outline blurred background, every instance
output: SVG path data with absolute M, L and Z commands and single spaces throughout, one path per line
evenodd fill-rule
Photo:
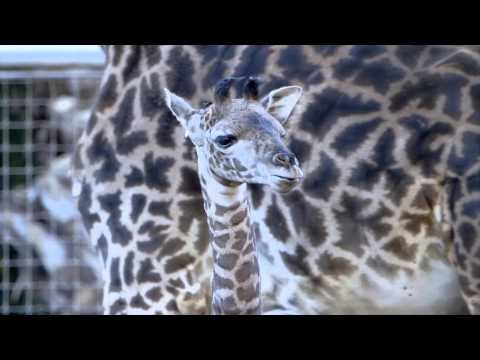
M 71 193 L 71 183 L 68 173 L 73 145 L 87 122 L 100 82 L 105 59 L 101 48 L 96 45 L 0 45 L 0 291 L 0 314 L 97 314 L 101 312 L 100 295 L 101 286 L 99 261 L 89 243 Z

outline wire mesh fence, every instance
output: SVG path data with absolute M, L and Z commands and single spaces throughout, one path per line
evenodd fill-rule
M 87 120 L 101 79 L 102 71 L 101 64 L 84 66 L 80 65 L 59 67 L 53 64 L 44 64 L 20 69 L 0 64 L 0 142 L 1 146 L 0 169 L 0 314 L 95 314 L 100 312 L 100 292 L 101 284 L 98 259 L 89 243 L 71 193 L 71 181 L 68 174 L 71 151 Z

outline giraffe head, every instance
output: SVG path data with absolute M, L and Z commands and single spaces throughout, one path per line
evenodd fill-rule
M 184 99 L 165 89 L 165 94 L 167 106 L 186 130 L 186 134 L 192 141 L 198 152 L 207 158 L 210 174 L 225 182 L 269 185 L 277 192 L 287 192 L 298 184 L 303 177 L 297 158 L 287 147 L 284 140 L 286 133 L 284 126 L 292 113 L 302 94 L 302 89 L 297 86 L 282 87 L 271 92 L 262 99 L 258 99 L 258 81 L 251 77 L 245 82 L 243 98 L 233 100 L 230 95 L 230 87 L 235 79 L 227 78 L 218 83 L 215 89 L 213 104 L 203 109 L 195 109 Z

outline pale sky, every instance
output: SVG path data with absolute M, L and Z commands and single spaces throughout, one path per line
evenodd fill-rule
M 83 51 L 96 52 L 101 51 L 98 45 L 0 45 L 0 52 L 12 52 L 31 51 L 35 52 L 42 51 Z
M 72 63 L 99 64 L 103 64 L 105 60 L 104 54 L 99 45 L 0 45 L 0 64 L 4 65 L 9 64 L 19 65 L 26 64 L 37 64 L 41 63 L 48 64 L 67 64 Z

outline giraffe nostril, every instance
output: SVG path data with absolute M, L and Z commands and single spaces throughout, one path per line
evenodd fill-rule
M 294 155 L 283 152 L 282 153 L 278 153 L 273 156 L 273 162 L 275 165 L 286 166 L 291 166 L 295 165 L 296 161 L 296 159 Z

